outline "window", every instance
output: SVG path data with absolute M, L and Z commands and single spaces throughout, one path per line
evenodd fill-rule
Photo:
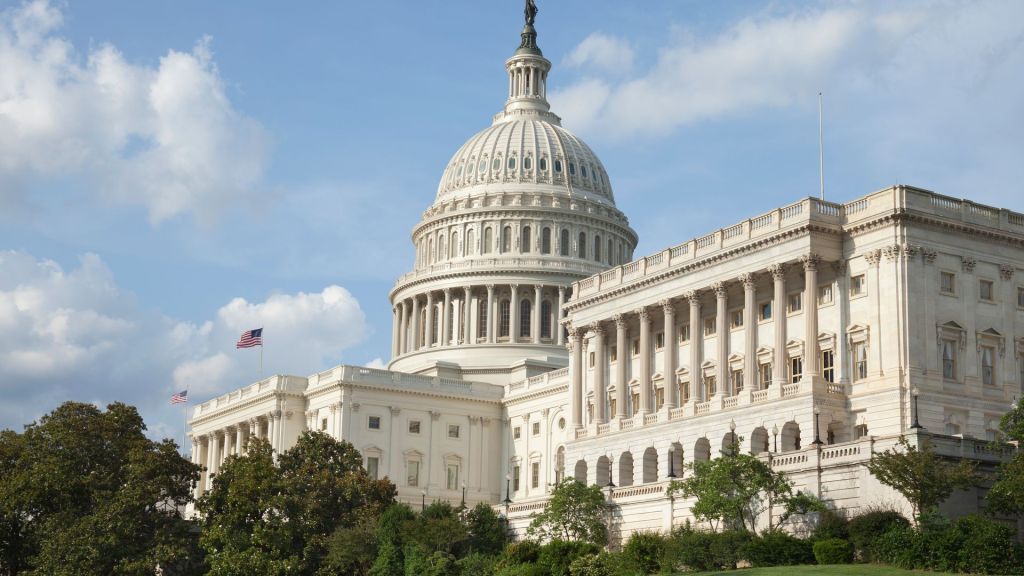
M 487 328 L 489 320 L 489 315 L 488 300 L 480 299 L 477 304 L 477 312 L 478 316 L 477 321 L 477 338 L 484 338 L 487 334 Z
M 407 485 L 411 487 L 419 486 L 418 485 L 420 462 L 415 460 L 411 460 L 406 463 L 407 473 Z
M 469 229 L 466 234 L 466 241 L 464 251 L 465 255 L 472 255 L 475 251 L 475 233 L 473 229 Z
M 851 297 L 864 295 L 866 292 L 866 280 L 864 274 L 859 274 L 861 275 L 852 276 L 850 280 L 850 293 Z
M 501 162 L 500 158 L 494 158 L 492 162 L 492 170 L 496 172 L 500 169 L 501 163 Z
M 768 301 L 760 304 L 759 309 L 759 320 L 763 321 L 772 319 L 772 302 Z
M 716 317 L 709 317 L 704 319 L 703 328 L 703 332 L 704 336 L 710 336 L 716 333 Z
M 854 427 L 854 439 L 860 439 L 868 436 L 868 428 L 866 424 L 859 424 Z
M 594 260 L 600 262 L 601 260 L 601 239 L 599 235 L 594 235 Z
M 794 357 L 790 359 L 790 375 L 792 383 L 798 383 L 802 376 L 802 357 Z
M 523 169 L 528 171 L 532 169 L 532 157 L 528 156 L 526 156 L 523 160 Z
M 744 314 L 742 309 L 734 311 L 730 314 L 730 325 L 732 329 L 741 328 L 744 322 Z
M 416 420 L 411 420 L 408 424 L 408 432 L 411 434 L 420 434 L 420 421 Z
M 833 284 L 828 284 L 826 285 L 818 287 L 817 300 L 818 305 L 825 305 L 833 303 Z
M 592 368 L 595 366 L 596 359 L 596 355 L 595 352 L 589 352 L 588 359 L 588 366 Z
M 682 342 L 688 342 L 690 339 L 690 324 L 684 324 L 679 327 L 679 340 L 682 344 Z
M 540 462 L 532 462 L 531 465 L 531 488 L 539 488 L 540 472 Z
M 665 391 L 663 387 L 655 389 L 655 397 L 656 403 L 655 410 L 660 410 L 664 406 L 665 400 Z
M 772 384 L 772 365 L 769 363 L 759 364 L 759 380 L 761 385 L 761 389 L 767 389 Z
M 614 259 L 613 242 L 610 237 L 607 242 L 607 260 L 608 264 L 617 264 L 613 261 Z
M 1018 308 L 1024 308 L 1024 287 L 1017 287 L 1017 304 Z
M 562 171 L 562 164 L 561 160 L 557 159 L 555 159 L 554 164 L 554 170 L 555 172 L 560 174 Z
M 541 304 L 541 325 L 540 329 L 542 338 L 551 338 L 552 310 L 551 311 L 552 306 L 550 301 L 544 300 Z
M 520 466 L 517 465 L 513 467 L 512 489 L 515 491 L 519 491 L 520 487 Z
M 448 438 L 457 439 L 460 437 L 460 425 L 450 424 L 448 426 Z
M 690 398 L 690 384 L 687 380 L 679 383 L 679 391 L 680 401 L 682 405 L 688 402 Z
M 639 412 L 640 406 L 640 396 L 638 392 L 631 393 L 632 410 L 632 414 L 635 415 Z
M 633 357 L 639 355 L 640 349 L 639 343 L 639 339 L 633 339 L 631 343 L 632 353 Z
M 855 381 L 865 379 L 867 376 L 867 349 L 866 342 L 855 342 L 853 345 L 853 349 L 854 371 L 853 378 Z
M 956 275 L 951 272 L 942 271 L 940 274 L 940 292 L 952 295 L 956 293 Z
M 944 379 L 953 381 L 957 381 L 957 357 L 956 342 L 952 340 L 943 340 L 941 344 L 942 348 L 942 370 Z
M 506 253 L 511 252 L 512 248 L 512 229 L 510 226 L 506 226 L 502 229 L 501 248 L 501 252 Z
M 586 234 L 580 231 L 578 239 L 578 257 L 585 260 L 587 251 L 586 248 Z
M 568 229 L 562 229 L 560 236 L 560 256 L 570 256 L 570 234 Z
M 513 440 L 517 440 L 521 438 L 521 427 L 517 426 L 513 428 Z
M 787 301 L 787 311 L 790 313 L 794 313 L 798 312 L 802 310 L 802 292 L 797 292 L 789 294 Z
M 326 431 L 327 429 L 328 422 L 327 418 L 323 418 L 321 421 L 320 431 Z
M 512 156 L 514 157 L 509 157 L 507 164 L 508 170 L 515 170 L 516 168 L 516 157 Z
M 521 253 L 529 253 L 531 250 L 531 227 L 527 226 L 523 228 L 521 234 Z
M 821 352 L 822 358 L 822 375 L 826 382 L 835 382 L 834 373 L 834 355 L 832 350 L 825 350 Z
M 453 232 L 451 236 L 451 240 L 449 246 L 449 258 L 452 259 L 456 258 L 458 255 L 458 232 Z
M 610 362 L 614 363 L 615 362 L 617 361 L 617 346 L 612 344 L 609 348 L 609 352 Z
M 542 229 L 541 240 L 541 254 L 551 254 L 551 227 L 546 227 Z
M 979 281 L 979 299 L 983 301 L 990 302 L 994 301 L 994 284 L 992 281 L 983 279 Z
M 488 227 L 484 229 L 484 234 L 483 253 L 491 253 L 493 249 L 493 233 L 492 228 Z
M 532 304 L 530 300 L 524 299 L 520 301 L 519 337 L 525 338 L 531 336 L 531 324 Z
M 588 418 L 588 422 L 592 422 L 594 418 L 594 404 L 591 402 L 589 402 L 587 408 Z
M 530 426 L 532 426 L 532 430 L 531 431 L 532 435 L 536 436 L 540 434 L 540 422 L 535 422 Z
M 730 374 L 731 381 L 734 394 L 739 394 L 744 389 L 744 385 L 743 370 L 733 370 Z
M 447 469 L 446 488 L 449 490 L 457 490 L 459 486 L 459 464 L 449 463 L 446 468 Z
M 368 416 L 368 428 L 372 430 L 379 430 L 381 422 L 379 416 Z
M 716 376 L 712 375 L 709 375 L 704 378 L 705 385 L 707 392 L 707 397 L 714 396 L 717 392 L 717 385 Z
M 609 401 L 609 413 L 612 417 L 613 416 L 617 414 L 617 403 L 615 399 L 611 398 Z
M 379 457 L 368 457 L 367 459 L 366 470 L 369 477 L 375 480 L 378 479 L 379 465 Z
M 981 367 L 982 383 L 985 385 L 994 386 L 996 383 L 996 379 L 994 359 L 995 355 L 995 348 L 988 346 L 981 346 Z
M 574 162 L 570 161 L 569 164 L 569 172 L 572 176 L 576 174 L 576 167 Z
M 547 171 L 547 158 L 545 157 L 541 157 L 538 162 L 539 170 L 542 171 Z
M 510 333 L 510 300 L 502 300 L 499 306 L 499 313 L 500 317 L 499 322 L 499 337 L 508 337 Z
M 664 348 L 664 332 L 658 332 L 655 336 L 655 349 L 660 350 Z

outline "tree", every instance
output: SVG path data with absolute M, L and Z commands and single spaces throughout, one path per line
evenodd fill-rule
M 921 515 L 932 510 L 948 498 L 954 490 L 969 488 L 977 482 L 974 463 L 964 459 L 954 464 L 936 454 L 930 441 L 925 439 L 920 448 L 911 445 L 905 436 L 901 436 L 897 447 L 872 455 L 871 461 L 865 464 L 871 473 L 882 483 L 894 489 L 905 497 L 911 505 L 915 524 Z
M 493 554 L 498 554 L 503 551 L 507 541 L 507 532 L 502 519 L 494 512 L 493 508 L 485 503 L 481 502 L 465 514 L 465 523 L 469 534 L 468 553 Z
M 181 456 L 173 440 L 153 441 L 145 436 L 146 426 L 135 408 L 118 402 L 108 405 L 105 411 L 91 404 L 68 402 L 27 427 L 22 435 L 8 430 L 0 435 L 0 573 L 150 575 L 158 565 L 169 574 L 188 573 L 202 561 L 190 523 L 180 513 L 191 500 L 192 484 L 198 480 L 199 468 Z
M 606 523 L 607 506 L 600 488 L 595 485 L 589 487 L 574 479 L 567 479 L 559 483 L 552 492 L 543 512 L 535 516 L 528 528 L 528 535 L 544 540 L 586 541 L 601 546 L 606 545 L 608 530 Z
M 1006 440 L 1018 442 L 1018 449 L 1011 459 L 1000 466 L 996 480 L 987 495 L 987 509 L 1004 513 L 1024 514 L 1024 452 L 1020 448 L 1024 440 L 1024 399 L 1020 399 L 1012 410 L 1003 416 L 1000 423 L 1000 429 Z
M 717 459 L 691 462 L 686 466 L 690 473 L 682 480 L 675 480 L 670 486 L 670 491 L 678 491 L 685 497 L 697 497 L 691 511 L 698 520 L 709 522 L 715 531 L 721 523 L 731 529 L 747 530 L 756 533 L 757 519 L 766 511 L 779 504 L 787 504 L 792 497 L 792 484 L 782 473 L 774 472 L 768 465 L 752 455 L 741 453 L 738 440 Z M 777 523 L 769 521 L 769 529 L 782 522 Z
M 407 547 L 414 546 L 419 548 L 427 558 L 435 552 L 442 552 L 446 554 L 460 554 L 465 545 L 468 537 L 468 531 L 459 518 L 459 511 L 448 502 L 439 500 L 430 504 L 413 520 L 405 522 L 402 530 L 403 540 Z

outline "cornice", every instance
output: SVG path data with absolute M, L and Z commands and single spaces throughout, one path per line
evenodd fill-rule
M 589 277 L 593 275 L 581 272 L 576 272 L 563 269 L 546 270 L 537 268 L 503 268 L 499 267 L 479 270 L 459 270 L 440 272 L 434 275 L 424 276 L 395 286 L 389 293 L 389 300 L 393 302 L 395 297 L 399 292 L 419 285 L 451 279 L 496 276 L 501 276 L 490 282 L 481 282 L 476 285 L 491 283 L 498 285 L 505 285 L 514 283 L 511 274 L 519 274 L 523 276 L 552 277 L 570 277 L 569 280 L 559 283 L 554 283 L 567 288 L 573 281 Z
M 256 395 L 241 402 L 229 405 L 198 417 L 188 421 L 189 426 L 193 428 L 197 425 L 200 425 L 234 411 L 241 409 L 246 409 L 264 402 L 269 399 L 285 399 L 289 398 L 305 400 L 305 394 L 275 390 L 269 390 L 261 394 Z
M 503 406 L 513 406 L 533 400 L 566 392 L 568 391 L 569 384 L 565 383 L 546 387 L 541 389 L 528 391 L 523 394 L 510 397 L 506 396 L 501 402 Z
M 435 217 L 425 217 L 412 229 L 411 236 L 414 240 L 429 228 L 447 226 L 468 222 L 481 222 L 488 219 L 506 219 L 536 218 L 538 214 L 549 214 L 557 217 L 549 218 L 557 222 L 573 222 L 598 223 L 623 235 L 635 245 L 638 241 L 638 234 L 629 225 L 628 219 L 619 212 L 616 219 L 589 212 L 549 206 L 492 206 L 459 210 L 455 212 L 448 212 Z M 485 215 L 489 218 L 479 218 Z

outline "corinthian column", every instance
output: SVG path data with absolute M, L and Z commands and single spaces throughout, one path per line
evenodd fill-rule
M 400 326 L 398 340 L 398 355 L 404 354 L 408 351 L 407 347 L 407 343 L 409 324 L 408 320 L 409 310 L 405 300 L 399 301 L 400 319 Z
M 661 301 L 664 317 L 663 383 L 666 389 L 666 406 L 670 409 L 678 406 L 678 388 L 675 375 L 678 350 L 678 343 L 676 338 L 675 309 L 671 299 Z
M 630 357 L 628 347 L 627 322 L 623 314 L 617 314 L 613 316 L 616 327 L 616 339 L 617 357 L 616 372 L 617 376 L 616 381 L 616 411 L 615 418 L 626 418 L 626 402 L 628 385 L 627 380 L 627 368 Z
M 757 370 L 756 347 L 757 326 L 755 312 L 756 303 L 755 298 L 755 281 L 752 274 L 746 273 L 740 276 L 744 291 L 744 308 L 743 312 L 745 348 L 744 355 L 744 369 L 745 389 L 750 390 L 756 390 L 758 385 Z
M 441 317 L 442 326 L 440 331 L 442 335 L 439 344 L 440 347 L 450 346 L 451 334 L 450 327 L 451 323 L 449 319 L 452 312 L 451 289 L 447 288 L 444 291 L 444 305 Z
M 541 344 L 541 332 L 540 328 L 541 324 L 541 310 L 542 286 L 538 284 L 534 286 L 534 301 L 532 313 L 532 339 L 534 344 Z
M 419 349 L 420 342 L 419 337 L 419 323 L 420 319 L 419 308 L 419 300 L 417 296 L 413 296 L 412 315 L 411 322 L 412 328 L 412 332 L 410 336 L 411 345 L 408 347 L 410 351 L 415 351 Z
M 463 337 L 462 342 L 467 344 L 472 343 L 476 343 L 475 335 L 471 334 L 472 320 L 472 289 L 469 285 L 464 288 L 464 303 L 463 308 L 464 312 L 463 321 Z
M 562 328 L 563 312 L 563 308 L 565 304 L 565 286 L 560 286 L 558 290 L 558 307 L 555 315 L 556 319 L 553 325 L 553 329 L 557 331 L 557 342 L 559 345 L 563 345 L 565 340 L 564 336 L 564 332 Z
M 494 286 L 495 285 L 489 283 L 486 287 L 487 291 L 487 300 L 486 304 L 487 308 L 486 319 L 486 341 L 493 344 L 496 340 L 496 333 L 494 328 L 495 320 Z
M 517 342 L 520 330 L 520 311 L 518 295 L 518 285 L 514 284 L 510 285 L 511 290 L 510 311 L 510 327 L 509 342 Z
M 805 272 L 805 300 L 804 305 L 805 327 L 805 356 L 803 364 L 803 380 L 814 381 L 820 374 L 819 366 L 820 356 L 818 340 L 817 274 L 817 266 L 820 258 L 814 253 L 801 257 Z
M 717 368 L 717 394 L 728 396 L 732 394 L 728 378 L 729 374 L 728 356 L 729 332 L 727 302 L 727 289 L 724 283 L 719 282 L 711 286 L 715 292 L 717 301 L 716 320 Z
M 605 331 L 600 323 L 594 323 L 591 327 L 594 337 L 595 357 L 594 376 L 595 418 L 596 423 L 601 424 L 607 422 L 607 389 L 605 377 L 606 366 L 607 362 L 605 344 Z
M 690 332 L 690 392 L 697 402 L 705 402 L 705 398 L 701 366 L 703 354 L 703 332 L 701 324 L 701 311 L 700 296 L 697 291 L 691 291 L 685 294 L 689 304 Z
M 568 331 L 569 333 L 569 341 L 567 345 L 571 355 L 570 373 L 571 377 L 571 388 L 570 407 L 571 421 L 574 429 L 578 429 L 582 428 L 583 369 L 582 354 L 582 345 L 580 338 L 579 330 L 574 327 L 570 326 Z
M 640 352 L 640 376 L 639 380 L 640 392 L 640 413 L 645 414 L 651 411 L 651 360 L 650 337 L 650 314 L 646 307 L 642 307 L 637 311 L 640 318 L 640 332 L 639 336 Z
M 425 335 L 424 341 L 422 344 L 424 347 L 429 349 L 434 344 L 434 331 L 435 329 L 433 321 L 435 306 L 434 308 L 433 292 L 427 291 L 426 300 Z
M 786 341 L 786 299 L 785 268 L 783 264 L 774 264 L 768 267 L 773 279 L 773 295 L 772 314 L 774 333 L 774 346 L 773 379 L 778 388 L 786 383 L 786 366 L 787 362 Z

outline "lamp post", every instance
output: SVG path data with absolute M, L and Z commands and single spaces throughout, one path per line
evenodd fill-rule
M 461 508 L 465 508 L 466 506 L 466 485 L 464 481 L 461 486 L 462 488 L 462 497 Z
M 605 486 L 610 490 L 617 486 L 613 483 L 612 476 L 612 459 L 610 455 L 608 458 L 609 465 L 608 472 L 608 482 Z
M 669 473 L 667 477 L 674 480 L 677 476 L 674 472 L 674 451 L 671 447 L 668 452 L 669 462 Z
M 427 489 L 423 489 L 422 491 L 421 489 L 421 511 L 426 509 L 425 508 L 425 498 L 427 493 Z
M 913 414 L 913 421 L 911 429 L 921 429 L 922 427 L 919 422 L 919 418 L 918 399 L 920 392 L 916 386 L 912 388 Z
M 777 443 L 777 439 L 779 431 L 777 424 L 774 424 L 772 429 L 773 437 L 773 452 L 777 453 L 778 451 Z
M 821 412 L 820 408 L 815 407 L 814 412 L 814 421 L 815 435 L 815 439 L 812 443 L 812 445 L 821 446 L 823 443 L 820 438 L 819 433 L 819 416 Z
M 735 455 L 738 451 L 738 442 L 735 434 L 736 424 L 734 419 L 731 419 L 729 424 L 730 434 L 730 444 L 729 448 L 730 454 Z
M 512 502 L 510 498 L 510 490 L 511 474 L 506 474 L 506 496 L 503 502 L 505 507 L 506 517 L 508 516 L 509 506 Z

